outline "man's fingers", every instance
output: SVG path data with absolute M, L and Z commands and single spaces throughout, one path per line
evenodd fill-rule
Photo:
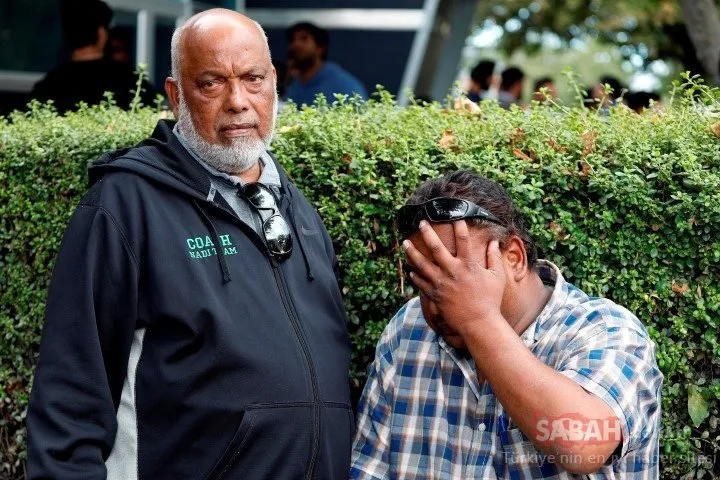
M 442 268 L 443 270 L 448 271 L 455 259 L 450 253 L 427 221 L 423 220 L 420 224 L 420 230 L 423 240 L 430 251 L 435 264 Z
M 495 239 L 489 242 L 487 249 L 486 255 L 487 269 L 496 272 L 504 271 L 503 268 L 502 254 L 500 250 L 499 244 L 499 240 Z
M 470 245 L 470 239 L 468 227 L 465 219 L 454 222 L 453 225 L 455 238 L 456 252 L 456 257 L 466 261 L 469 259 L 471 250 Z
M 428 259 L 414 246 L 410 240 L 405 240 L 403 243 L 403 248 L 405 249 L 408 263 L 415 272 L 425 278 L 431 281 L 439 277 L 441 273 L 440 269 Z
M 410 276 L 411 280 L 416 287 L 426 296 L 432 300 L 435 294 L 435 288 L 431 283 L 424 279 L 419 275 L 411 271 Z

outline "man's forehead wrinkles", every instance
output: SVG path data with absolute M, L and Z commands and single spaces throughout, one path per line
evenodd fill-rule
M 213 77 L 220 78 L 238 78 L 246 76 L 250 74 L 265 74 L 267 69 L 259 66 L 242 66 L 234 65 L 231 69 L 225 68 L 207 68 L 202 70 L 197 73 L 196 77 L 199 78 Z
M 237 47 L 221 40 L 218 42 L 200 41 L 186 50 L 186 64 L 202 71 L 220 71 L 228 73 L 246 73 L 251 70 L 267 70 L 270 66 L 270 61 L 265 58 L 264 48 L 260 45 L 237 42 Z
M 195 52 L 205 52 L 209 50 L 217 50 L 220 44 L 225 43 L 222 39 L 233 38 L 237 38 L 238 33 L 243 33 L 247 32 L 247 27 L 242 23 L 234 19 L 230 20 L 215 16 L 206 16 L 195 20 L 192 24 L 186 26 L 182 35 L 181 49 L 188 55 Z
M 259 72 L 264 72 L 268 70 L 270 66 L 269 62 L 262 61 L 258 58 L 259 52 L 248 49 L 239 48 L 234 50 L 220 46 L 221 47 L 197 48 L 190 51 L 186 58 L 185 65 L 186 70 L 193 75 L 216 74 L 225 75 L 229 76 L 246 74 L 252 71 Z
M 187 33 L 194 32 L 201 34 L 205 34 L 212 31 L 214 29 L 219 29 L 223 28 L 228 29 L 248 29 L 251 25 L 247 22 L 245 22 L 238 18 L 215 14 L 216 15 L 207 15 L 196 18 L 193 23 L 187 26 Z

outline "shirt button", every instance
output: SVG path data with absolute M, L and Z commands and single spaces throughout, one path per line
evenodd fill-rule
M 487 426 L 483 423 L 481 423 L 478 428 L 481 432 L 485 431 L 486 427 Z

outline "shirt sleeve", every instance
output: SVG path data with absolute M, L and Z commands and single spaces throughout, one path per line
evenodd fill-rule
M 354 480 L 383 480 L 389 477 L 391 425 L 392 421 L 392 402 L 394 386 L 395 369 L 392 353 L 394 341 L 397 337 L 396 325 L 401 324 L 405 309 L 404 307 L 387 326 L 377 345 L 375 358 L 369 369 L 368 379 L 358 405 L 357 428 L 356 435 L 354 440 L 350 473 L 350 478 Z
M 655 347 L 642 326 L 634 316 L 623 309 L 589 312 L 580 320 L 590 324 L 585 333 L 580 332 L 562 353 L 558 370 L 564 375 L 576 382 L 587 391 L 597 396 L 607 403 L 619 420 L 622 433 L 621 456 L 642 448 L 648 452 L 653 449 L 644 447 L 658 439 L 660 423 L 660 394 L 663 377 L 656 364 Z

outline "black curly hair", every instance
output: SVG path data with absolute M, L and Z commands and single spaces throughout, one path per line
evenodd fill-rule
M 522 213 L 517 209 L 507 191 L 499 184 L 468 169 L 453 172 L 438 178 L 428 180 L 419 187 L 408 200 L 407 204 L 419 204 L 438 197 L 451 197 L 463 199 L 474 203 L 487 210 L 499 219 L 502 226 L 480 219 L 473 219 L 469 224 L 476 228 L 486 228 L 494 230 L 493 237 L 499 239 L 503 245 L 511 236 L 517 236 L 524 242 L 529 268 L 535 268 L 538 258 L 537 248 L 535 243 L 527 229 Z

